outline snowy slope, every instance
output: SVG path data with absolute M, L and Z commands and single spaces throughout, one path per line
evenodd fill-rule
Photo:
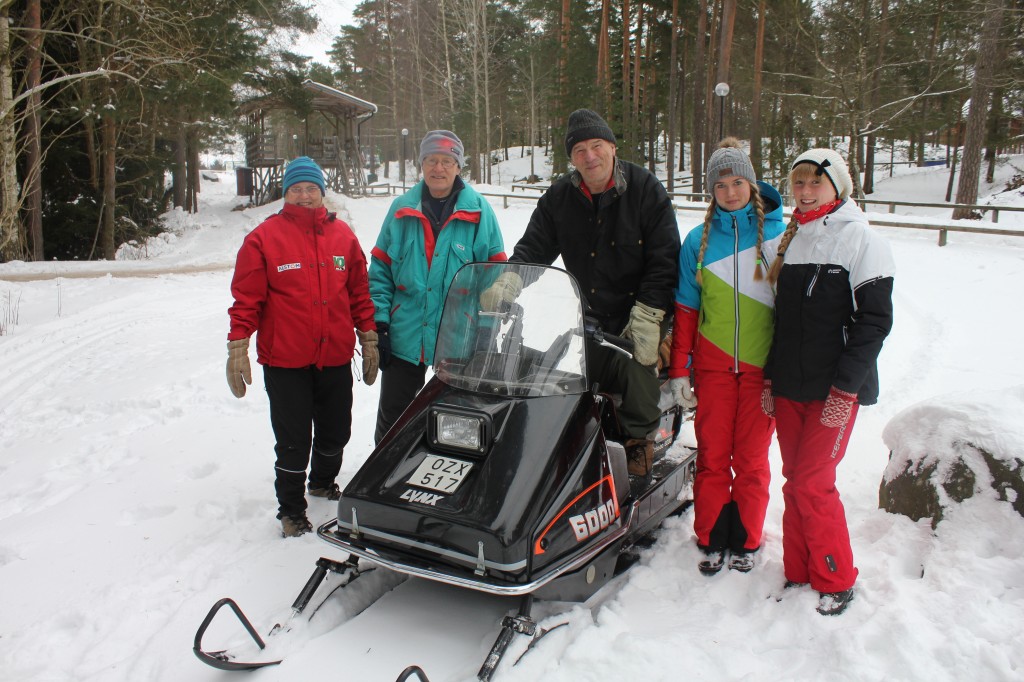
M 148 260 L 0 265 L 0 519 L 0 680 L 226 680 L 233 676 L 201 665 L 190 653 L 195 629 L 217 598 L 233 596 L 263 632 L 282 618 L 321 554 L 343 559 L 313 536 L 282 540 L 274 516 L 272 439 L 260 372 L 244 400 L 233 399 L 223 380 L 230 266 L 243 235 L 277 207 L 233 212 L 232 177 L 221 182 L 204 185 L 202 213 L 172 218 L 177 232 L 149 246 Z M 516 644 L 499 673 L 499 680 L 1014 680 L 1024 673 L 1024 519 L 985 493 L 956 509 L 937 529 L 877 510 L 877 493 L 888 454 L 880 435 L 892 416 L 923 401 L 953 405 L 981 430 L 1021 433 L 1008 410 L 991 416 L 977 407 L 1022 392 L 1024 369 L 1018 359 L 1024 325 L 1017 310 L 1024 273 L 1024 238 L 955 235 L 940 249 L 929 232 L 883 228 L 897 256 L 896 326 L 881 355 L 882 395 L 878 406 L 862 410 L 838 484 L 846 506 L 860 578 L 856 600 L 844 616 L 826 619 L 815 613 L 816 595 L 805 589 L 781 599 L 781 462 L 772 448 L 773 479 L 764 550 L 753 573 L 700 576 L 690 513 L 666 521 L 658 542 L 633 569 L 587 605 L 541 604 L 539 615 L 568 610 L 569 625 L 551 633 L 515 667 Z M 380 573 L 362 578 L 293 631 L 285 663 L 244 677 L 253 680 L 353 679 L 391 681 L 409 664 L 421 664 L 433 682 L 471 680 L 513 601 Z M 340 483 L 351 477 L 371 448 L 377 389 L 357 383 L 353 439 L 346 451 Z M 350 199 L 330 197 L 369 251 L 390 201 L 384 198 Z M 927 180 L 917 171 L 882 181 L 878 195 L 936 201 L 946 185 L 940 168 Z M 517 200 L 506 210 L 495 200 L 508 251 L 526 226 L 533 203 Z M 314 525 L 332 518 L 334 505 L 314 498 L 309 512 Z M 236 636 L 227 617 L 210 629 L 210 644 Z M 699 210 L 678 214 L 684 231 L 701 219 Z M 944 411 L 924 406 L 917 418 L 943 419 Z M 521 168 L 504 168 L 501 178 L 526 175 Z M 189 274 L 152 274 L 178 268 Z

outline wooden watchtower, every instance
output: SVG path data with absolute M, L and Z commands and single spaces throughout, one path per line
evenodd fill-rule
M 303 119 L 292 105 L 280 98 L 271 96 L 252 100 L 239 107 L 239 113 L 247 118 L 246 138 L 246 164 L 252 174 L 251 199 L 254 204 L 260 205 L 281 197 L 281 180 L 286 162 L 298 156 L 309 156 L 323 168 L 328 187 L 335 191 L 353 195 L 362 193 L 366 185 L 362 156 L 359 146 L 359 126 L 377 112 L 377 105 L 331 87 L 306 79 L 301 86 L 311 94 L 312 111 Z

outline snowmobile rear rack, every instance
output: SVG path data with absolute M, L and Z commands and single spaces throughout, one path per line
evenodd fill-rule
M 229 606 L 261 651 L 267 646 L 254 627 L 234 600 L 230 598 L 223 598 L 214 604 L 201 624 L 195 635 L 193 651 L 199 660 L 215 668 L 230 671 L 253 670 L 281 663 L 281 660 L 254 662 L 237 661 L 226 650 L 210 651 L 203 649 L 202 640 L 209 626 L 217 614 L 225 605 Z M 362 574 L 358 567 L 358 557 L 351 555 L 346 561 L 340 562 L 322 557 L 316 563 L 316 567 L 292 605 L 292 613 L 289 619 L 302 613 L 308 605 L 317 589 L 329 571 L 342 575 L 347 573 L 339 587 L 345 587 Z M 282 630 L 282 624 L 275 624 L 268 637 Z

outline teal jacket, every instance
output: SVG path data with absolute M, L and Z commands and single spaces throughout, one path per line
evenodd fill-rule
M 506 261 L 503 239 L 493 210 L 485 199 L 469 186 L 463 187 L 457 197 L 453 212 L 435 239 L 428 218 L 422 213 L 421 200 L 424 185 L 422 181 L 392 203 L 371 254 L 369 273 L 370 294 L 375 307 L 375 322 L 388 324 L 393 355 L 411 363 L 432 364 L 438 327 L 447 290 L 458 269 L 467 263 L 478 261 Z

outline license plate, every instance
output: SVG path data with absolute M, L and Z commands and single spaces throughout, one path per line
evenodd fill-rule
M 450 494 L 456 491 L 464 478 L 472 468 L 472 463 L 452 458 L 435 455 L 428 455 L 407 482 L 411 485 Z

